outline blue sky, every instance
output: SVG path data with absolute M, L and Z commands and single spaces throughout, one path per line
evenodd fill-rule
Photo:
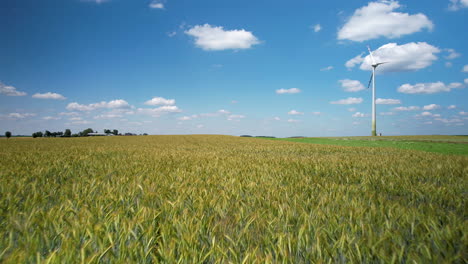
M 0 129 L 18 134 L 29 134 L 40 130 L 62 131 L 69 127 L 74 133 L 90 127 L 95 130 L 114 129 L 124 132 L 159 134 L 206 134 L 294 136 L 332 136 L 371 135 L 371 89 L 367 89 L 371 62 L 367 47 L 372 48 L 375 60 L 390 62 L 377 68 L 377 132 L 387 135 L 430 134 L 467 134 L 468 122 L 468 0 L 412 1 L 283 1 L 155 0 L 40 0 L 2 0 L 0 4 L 0 33 L 2 37 L 0 56 Z

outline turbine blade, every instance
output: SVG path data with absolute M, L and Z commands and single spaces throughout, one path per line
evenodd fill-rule
M 375 65 L 375 61 L 371 50 L 369 46 L 367 46 L 368 50 L 369 51 L 372 63 L 372 65 Z
M 383 64 L 390 63 L 388 62 L 383 62 L 375 64 L 375 68 L 376 67 Z
M 368 83 L 367 89 L 369 89 L 370 86 L 373 78 L 374 76 L 373 75 L 375 74 L 371 73 L 371 75 L 370 79 Z

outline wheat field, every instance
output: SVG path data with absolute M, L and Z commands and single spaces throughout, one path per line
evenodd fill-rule
M 399 149 L 332 146 L 210 135 L 156 136 L 35 139 L 19 138 L 0 140 L 0 263 L 344 263 L 466 263 L 468 259 L 468 216 L 467 212 L 468 156 L 446 155 Z

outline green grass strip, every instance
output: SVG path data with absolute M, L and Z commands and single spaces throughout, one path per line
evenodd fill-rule
M 408 140 L 406 139 L 400 140 L 393 138 L 391 140 L 385 139 L 381 140 L 359 139 L 353 139 L 348 137 L 346 138 L 277 138 L 273 140 L 292 141 L 290 142 L 307 143 L 344 146 L 357 147 L 389 147 L 403 149 L 414 150 L 446 154 L 459 155 L 468 155 L 468 144 L 464 143 L 448 143 L 428 141 Z

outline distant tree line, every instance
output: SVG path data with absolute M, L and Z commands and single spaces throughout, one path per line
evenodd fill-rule
M 34 138 L 41 137 L 84 137 L 89 136 L 90 133 L 98 133 L 97 131 L 95 132 L 92 128 L 88 128 L 80 132 L 73 134 L 72 133 L 70 129 L 66 129 L 64 132 L 58 131 L 60 132 L 51 132 L 47 130 L 43 133 L 42 131 L 32 133 L 32 137 Z M 117 129 L 109 130 L 111 129 L 104 129 L 104 134 L 107 135 L 121 135 Z

